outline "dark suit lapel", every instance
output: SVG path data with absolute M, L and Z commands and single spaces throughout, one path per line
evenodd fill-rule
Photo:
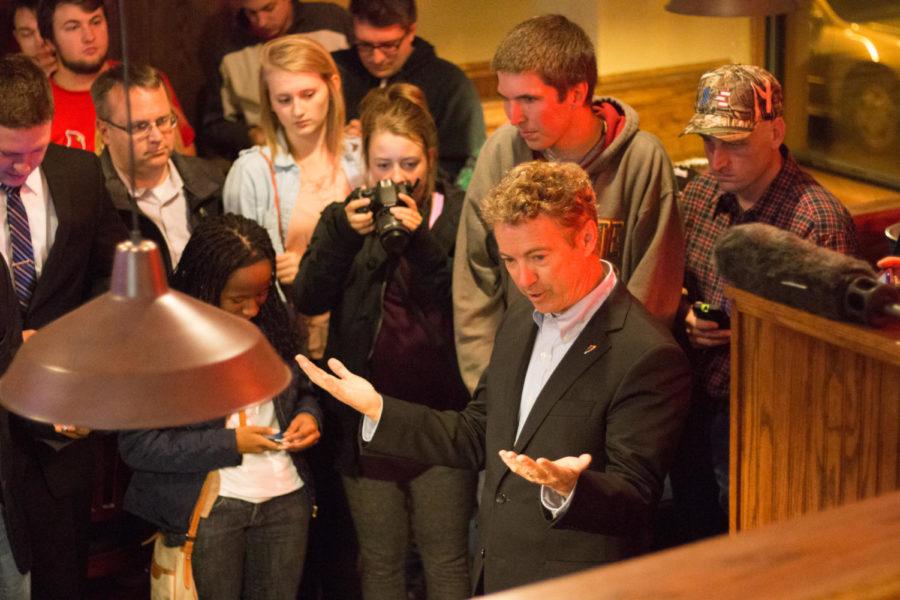
M 492 389 L 491 398 L 496 399 L 499 405 L 494 409 L 502 426 L 500 438 L 502 448 L 507 449 L 512 447 L 515 440 L 523 384 L 534 343 L 537 331 L 529 308 L 526 315 L 511 320 L 512 334 L 504 337 L 504 347 L 496 349 L 496 355 L 491 364 L 491 383 Z
M 46 300 L 50 290 L 54 289 L 53 282 L 54 278 L 64 274 L 62 269 L 65 262 L 64 252 L 71 232 L 71 226 L 73 219 L 73 207 L 67 186 L 69 177 L 55 158 L 54 144 L 51 144 L 41 166 L 44 177 L 47 182 L 50 198 L 54 208 L 58 223 L 53 242 L 43 266 L 30 303 L 29 312 Z
M 571 386 L 588 368 L 611 348 L 610 332 L 621 328 L 627 313 L 628 303 L 623 301 L 625 292 L 622 283 L 618 283 L 609 297 L 584 328 L 544 386 L 537 398 L 519 436 L 515 441 L 514 451 L 521 453 L 539 428 L 552 408 Z

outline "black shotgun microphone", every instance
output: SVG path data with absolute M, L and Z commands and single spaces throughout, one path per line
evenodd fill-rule
M 730 228 L 719 240 L 715 248 L 716 264 L 720 274 L 736 287 L 778 302 L 785 304 L 834 320 L 845 320 L 872 324 L 885 314 L 900 319 L 900 292 L 892 286 L 878 282 L 874 271 L 868 263 L 818 246 L 791 233 L 766 224 L 752 223 Z

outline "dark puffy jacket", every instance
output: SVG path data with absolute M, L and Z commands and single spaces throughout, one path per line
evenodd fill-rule
M 292 292 L 297 312 L 313 315 L 331 311 L 328 339 L 325 356 L 338 358 L 352 371 L 364 377 L 369 376 L 369 359 L 381 324 L 384 291 L 396 261 L 388 256 L 375 235 L 360 236 L 351 228 L 344 212 L 344 203 L 332 203 L 322 212 L 300 267 Z M 427 228 L 430 204 L 423 216 L 423 224 L 416 231 L 403 254 L 411 270 L 410 301 L 421 306 L 438 304 L 445 313 L 452 316 L 451 284 L 452 260 L 463 197 L 463 192 L 440 178 L 436 190 L 444 195 L 444 208 L 431 230 Z M 356 441 L 360 417 L 354 410 L 326 396 L 323 400 L 330 435 L 326 447 L 336 446 L 335 466 L 343 473 L 356 474 L 358 449 Z M 456 361 L 451 337 L 438 342 L 447 348 L 448 360 Z

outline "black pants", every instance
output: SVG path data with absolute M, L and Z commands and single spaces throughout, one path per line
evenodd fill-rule
M 729 415 L 728 398 L 711 398 L 701 393 L 695 392 L 679 449 L 670 474 L 673 495 L 672 528 L 673 542 L 685 543 L 727 532 L 728 523 Z

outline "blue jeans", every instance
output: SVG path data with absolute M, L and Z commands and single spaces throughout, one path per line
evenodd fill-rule
M 0 600 L 30 600 L 30 579 L 29 574 L 21 574 L 18 570 L 7 537 L 3 515 L 0 513 Z
M 200 599 L 216 600 L 294 600 L 299 586 L 306 550 L 307 534 L 311 510 L 311 503 L 305 486 L 299 490 L 259 504 L 218 496 L 208 517 L 200 520 L 193 555 L 193 573 Z
M 399 482 L 344 476 L 344 484 L 358 538 L 362 563 L 362 584 L 364 600 L 394 600 L 407 598 L 406 561 L 411 541 L 415 541 L 421 557 L 429 600 L 455 600 L 471 596 L 468 557 L 468 526 L 475 507 L 476 472 L 434 466 L 408 481 Z

